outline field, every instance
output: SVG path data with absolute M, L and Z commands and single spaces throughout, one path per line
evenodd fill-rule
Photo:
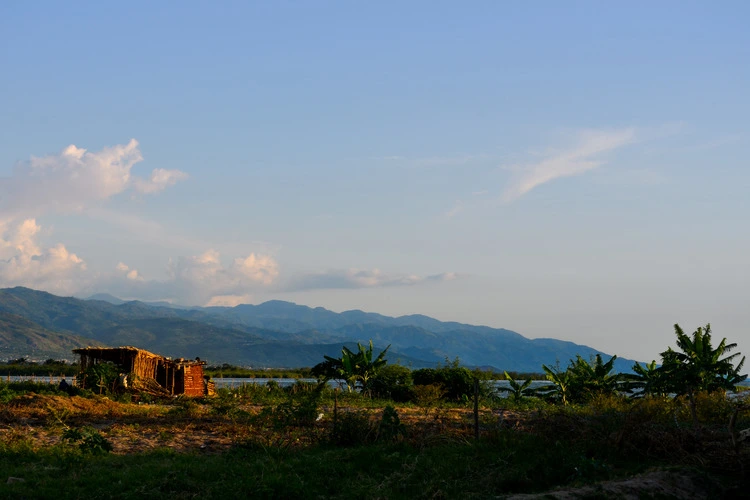
M 454 403 L 426 399 L 420 404 L 401 404 L 370 399 L 359 394 L 326 390 L 320 392 L 303 383 L 286 390 L 271 386 L 248 386 L 208 399 L 133 400 L 132 396 L 71 395 L 28 384 L 2 384 L 0 395 L 0 498 L 207 498 L 248 497 L 271 498 L 484 498 L 557 491 L 575 497 L 610 498 L 636 491 L 636 497 L 685 498 L 735 498 L 748 489 L 745 473 L 750 462 L 750 448 L 737 432 L 750 426 L 744 411 L 737 411 L 733 434 L 727 426 L 739 403 L 707 394 L 700 404 L 701 427 L 693 428 L 687 406 L 681 400 L 600 398 L 584 406 L 555 406 L 530 398 L 517 402 L 488 396 L 479 404 L 477 432 L 472 402 Z

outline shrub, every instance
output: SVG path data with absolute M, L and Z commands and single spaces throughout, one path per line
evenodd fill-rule
M 387 405 L 384 409 L 378 428 L 377 440 L 393 441 L 406 435 L 406 427 L 401 422 L 397 412 L 393 406 Z
M 75 444 L 76 442 L 82 453 L 95 454 L 105 454 L 112 451 L 112 444 L 96 430 L 90 426 L 86 426 L 81 428 L 68 428 L 63 433 L 63 440 Z
M 317 390 L 316 391 L 305 393 L 295 399 L 291 397 L 272 408 L 264 408 L 256 418 L 257 421 L 263 424 L 270 425 L 277 429 L 282 429 L 289 426 L 312 427 L 319 416 L 319 406 L 321 391 Z
M 88 367 L 82 375 L 81 386 L 100 394 L 113 392 L 118 382 L 120 374 L 120 369 L 114 364 L 110 362 L 101 362 Z
M 439 385 L 443 387 L 444 391 L 444 398 L 453 401 L 462 401 L 464 397 L 469 398 L 473 397 L 474 389 L 474 382 L 478 375 L 467 368 L 460 366 L 458 358 L 455 361 L 434 369 L 430 368 L 415 370 L 412 374 L 413 380 L 415 385 Z M 481 394 L 486 395 L 491 392 L 486 383 L 482 383 L 480 387 Z
M 376 431 L 367 412 L 361 411 L 348 411 L 346 412 L 339 412 L 336 423 L 332 433 L 332 443 L 342 446 L 353 446 L 365 444 L 372 441 L 376 435 Z
M 434 405 L 444 397 L 445 393 L 443 386 L 436 384 L 430 384 L 428 385 L 415 385 L 412 390 L 414 393 L 415 400 L 417 404 L 423 407 L 429 407 Z
M 373 397 L 385 399 L 390 399 L 396 402 L 405 402 L 414 401 L 415 395 L 413 388 L 414 385 L 411 370 L 407 367 L 397 364 L 383 366 L 371 380 L 371 390 Z

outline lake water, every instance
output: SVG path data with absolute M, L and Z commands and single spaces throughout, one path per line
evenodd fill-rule
M 265 385 L 272 381 L 280 387 L 289 387 L 298 382 L 314 383 L 318 380 L 310 378 L 305 379 L 285 378 L 213 378 L 216 388 L 225 388 L 232 389 L 237 388 L 243 385 Z M 41 383 L 59 384 L 64 377 L 66 382 L 72 385 L 76 384 L 75 377 L 47 376 L 5 376 L 0 378 L 1 380 L 10 382 L 27 381 L 31 381 Z M 510 384 L 504 380 L 492 381 L 494 388 L 509 388 Z M 545 385 L 549 385 L 549 381 L 539 380 L 534 380 L 531 385 L 532 389 Z M 332 380 L 328 382 L 331 387 L 342 387 L 343 381 Z M 508 393 L 502 392 L 497 393 L 501 396 Z
M 315 383 L 317 379 L 303 379 L 281 378 L 274 379 L 268 378 L 215 378 L 211 380 L 215 382 L 217 388 L 237 388 L 245 384 L 264 385 L 271 381 L 273 381 L 281 387 L 288 387 L 293 385 L 298 381 L 302 382 Z M 510 388 L 509 382 L 505 380 L 490 381 L 495 388 Z M 534 380 L 531 384 L 531 388 L 538 388 L 546 385 L 550 385 L 550 382 L 543 380 Z M 342 381 L 332 380 L 328 382 L 331 387 L 340 387 L 343 383 Z M 498 392 L 498 395 L 503 396 L 509 394 L 506 392 Z

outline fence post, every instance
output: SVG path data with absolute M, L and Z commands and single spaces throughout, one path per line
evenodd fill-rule
M 475 377 L 474 382 L 474 421 L 475 439 L 479 439 L 479 408 L 478 404 L 479 400 L 479 379 Z
M 337 431 L 337 427 L 338 405 L 338 394 L 339 390 L 338 388 L 334 388 L 334 403 L 333 426 L 333 433 L 334 439 L 336 439 Z

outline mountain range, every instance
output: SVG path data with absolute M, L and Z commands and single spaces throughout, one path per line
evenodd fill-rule
M 164 303 L 147 303 L 123 300 L 106 294 L 83 299 L 56 296 L 49 293 L 22 287 L 0 289 L 0 358 L 73 358 L 70 349 L 86 345 L 132 345 L 166 356 L 192 358 L 198 356 L 212 364 L 226 363 L 254 367 L 295 367 L 312 366 L 323 360 L 323 355 L 339 356 L 343 345 L 354 348 L 357 342 L 373 341 L 377 350 L 391 345 L 387 359 L 415 368 L 433 366 L 458 357 L 463 365 L 520 372 L 541 372 L 541 364 L 565 366 L 570 358 L 580 355 L 587 359 L 597 353 L 609 356 L 594 348 L 556 339 L 529 339 L 514 331 L 452 322 L 444 322 L 422 315 L 392 317 L 355 310 L 338 313 L 319 307 L 313 308 L 276 300 L 256 305 L 245 304 L 234 307 L 210 307 L 176 308 Z M 617 371 L 630 371 L 634 361 L 617 358 Z

